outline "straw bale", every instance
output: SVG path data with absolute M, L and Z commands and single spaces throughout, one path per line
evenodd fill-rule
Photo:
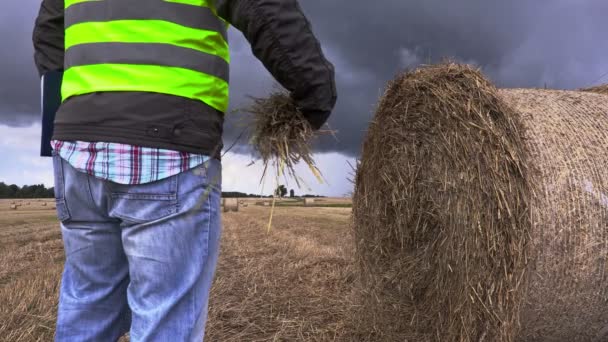
M 47 206 L 47 204 L 48 203 L 44 202 L 40 204 L 43 206 Z
M 608 84 L 603 84 L 605 85 L 600 85 L 598 86 L 581 89 L 581 91 L 587 92 L 591 92 L 604 95 L 608 95 Z
M 15 210 L 17 209 L 17 205 L 13 204 L 11 204 L 10 207 L 10 209 Z
M 314 198 L 305 198 L 304 201 L 305 206 L 314 206 L 315 200 Z
M 223 211 L 226 212 L 232 211 L 234 212 L 238 212 L 239 206 L 238 200 L 235 198 L 226 198 L 222 201 L 224 202 L 224 207 Z
M 598 335 L 608 320 L 606 266 L 608 247 L 606 239 L 608 167 L 608 103 L 596 95 L 573 91 L 535 90 L 497 90 L 477 69 L 449 63 L 425 67 L 399 76 L 388 85 L 364 142 L 361 163 L 357 171 L 353 210 L 356 257 L 360 277 L 359 301 L 362 309 L 354 313 L 363 334 L 373 340 L 450 341 L 589 341 Z

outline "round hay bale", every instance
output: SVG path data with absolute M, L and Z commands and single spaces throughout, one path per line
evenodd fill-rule
M 536 90 L 497 90 L 479 71 L 467 66 L 444 64 L 425 67 L 400 76 L 389 84 L 364 141 L 361 163 L 357 171 L 353 208 L 354 231 L 360 287 L 359 296 L 363 309 L 355 313 L 358 325 L 378 340 L 449 341 L 589 341 L 597 336 L 608 320 L 608 282 L 605 274 L 608 246 L 605 233 L 608 216 L 608 136 L 608 102 L 598 95 L 572 91 Z
M 264 203 L 263 201 L 263 206 L 269 206 L 272 204 L 269 202 L 265 201 Z
M 16 210 L 18 208 L 17 205 L 13 204 L 11 204 L 10 207 L 11 210 Z
M 232 211 L 237 212 L 238 212 L 239 204 L 237 199 L 233 198 L 225 198 L 223 202 L 224 202 L 224 207 L 223 211 L 226 212 Z
M 315 199 L 313 198 L 305 198 L 304 201 L 305 206 L 314 206 L 315 202 Z
M 603 84 L 605 85 L 601 85 L 588 88 L 581 89 L 581 91 L 587 92 L 591 92 L 604 95 L 608 95 L 608 84 Z
M 48 203 L 44 202 L 40 204 L 43 206 L 47 206 L 47 204 Z

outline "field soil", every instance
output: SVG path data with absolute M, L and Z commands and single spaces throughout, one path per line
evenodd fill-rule
M 236 212 L 224 213 L 223 220 L 222 250 L 211 296 L 206 341 L 355 341 L 353 324 L 349 319 L 353 306 L 351 298 L 354 281 L 352 240 L 350 236 L 350 209 L 338 207 L 275 207 L 270 232 L 268 228 L 271 207 L 255 205 L 253 200 L 248 200 L 251 204 Z M 64 260 L 60 231 L 52 200 L 0 200 L 0 341 L 26 342 L 53 340 L 59 283 Z M 324 203 L 348 203 L 344 200 L 324 199 Z M 22 205 L 15 210 L 9 209 L 12 202 Z

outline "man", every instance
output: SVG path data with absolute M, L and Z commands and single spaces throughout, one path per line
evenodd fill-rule
M 218 257 L 221 225 L 219 208 L 223 117 L 228 105 L 228 23 L 241 31 L 250 43 L 254 54 L 286 89 L 314 128 L 319 129 L 327 119 L 336 102 L 333 66 L 326 60 L 306 18 L 295 0 L 43 0 L 34 31 L 35 60 L 41 76 L 50 71 L 63 70 L 62 103 L 55 120 L 53 140 L 56 202 L 67 257 L 61 284 L 56 333 L 56 341 L 114 341 L 130 329 L 131 341 L 202 341 L 209 293 Z

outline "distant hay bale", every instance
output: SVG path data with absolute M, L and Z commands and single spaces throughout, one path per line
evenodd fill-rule
M 48 203 L 44 202 L 40 205 L 45 206 L 47 206 L 47 204 Z
M 315 202 L 315 199 L 313 198 L 305 198 L 304 201 L 305 206 L 314 206 Z
M 355 313 L 358 325 L 377 340 L 442 341 L 592 341 L 608 321 L 608 282 L 605 274 L 608 251 L 606 228 L 608 217 L 608 153 L 608 102 L 585 92 L 544 90 L 498 90 L 477 70 L 454 63 L 424 67 L 402 75 L 388 85 L 364 142 L 361 163 L 357 171 L 353 208 L 354 234 L 361 289 L 359 299 L 363 309 Z
M 238 212 L 239 206 L 238 200 L 234 198 L 226 198 L 222 201 L 224 202 L 224 207 L 223 211 L 226 212 L 232 211 L 237 212 Z
M 269 206 L 272 204 L 269 202 L 263 202 L 263 206 Z
M 604 95 L 608 95 L 608 84 L 603 84 L 605 85 L 600 85 L 598 86 L 581 89 L 580 90 L 580 91 L 587 92 L 591 92 Z
M 13 204 L 11 204 L 10 207 L 11 210 L 16 210 L 18 208 L 17 205 Z

